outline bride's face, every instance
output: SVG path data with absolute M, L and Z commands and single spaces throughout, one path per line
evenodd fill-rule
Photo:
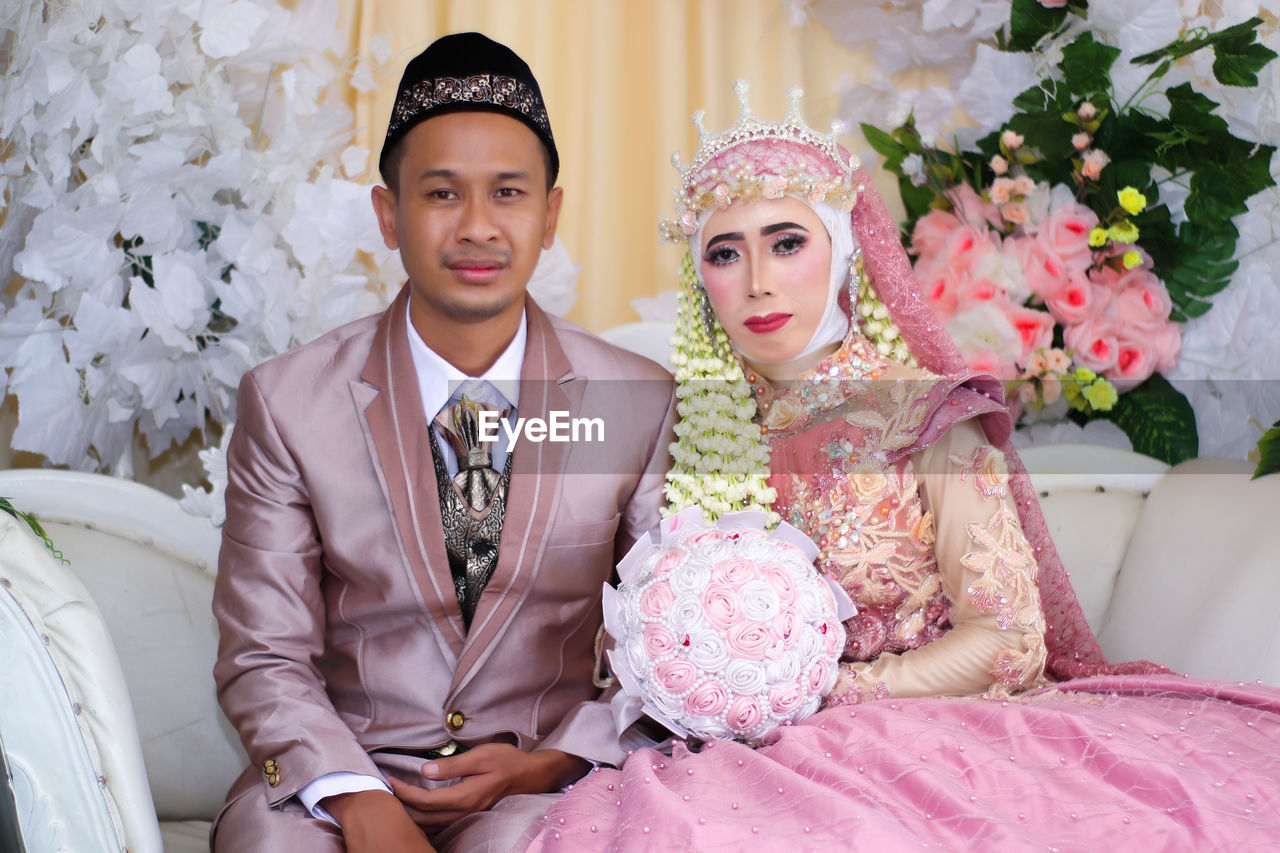
M 830 274 L 831 240 L 821 220 L 810 207 L 793 197 L 734 204 L 711 215 L 703 229 L 700 250 L 700 271 L 713 308 L 732 342 L 749 362 L 774 363 L 787 362 L 797 358 L 814 335 L 826 308 Z

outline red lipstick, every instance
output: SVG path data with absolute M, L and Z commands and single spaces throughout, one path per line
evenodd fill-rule
M 791 319 L 792 315 L 785 313 L 773 313 L 769 314 L 751 317 L 744 321 L 744 325 L 748 330 L 760 334 L 766 334 L 776 331 L 781 328 Z

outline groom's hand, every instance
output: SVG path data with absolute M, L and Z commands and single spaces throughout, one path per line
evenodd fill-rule
M 325 798 L 321 803 L 342 829 L 346 852 L 355 853 L 435 853 L 435 849 L 428 841 L 421 828 L 417 826 L 404 805 L 384 791 L 362 791 Z
M 468 814 L 487 810 L 504 797 L 515 794 L 553 792 L 583 775 L 590 764 L 579 757 L 553 749 L 525 752 L 510 744 L 485 744 L 454 756 L 424 762 L 421 771 L 424 778 L 434 781 L 456 780 L 450 784 L 430 790 L 391 778 L 390 783 L 393 791 L 419 825 L 430 831 L 442 828 Z

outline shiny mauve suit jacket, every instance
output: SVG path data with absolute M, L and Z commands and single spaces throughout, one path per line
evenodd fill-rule
M 470 746 L 498 740 L 524 748 L 555 748 L 603 763 L 619 763 L 623 757 L 607 703 L 592 682 L 602 585 L 639 534 L 657 523 L 675 409 L 671 375 L 651 361 L 618 349 L 526 301 L 528 332 L 517 415 L 548 420 L 555 411 L 604 419 L 604 442 L 517 441 L 497 567 L 479 603 L 470 632 L 465 632 L 447 560 L 426 423 L 406 335 L 407 289 L 384 314 L 358 320 L 248 372 L 240 385 L 237 421 L 228 453 L 227 509 L 214 602 L 221 638 L 215 673 L 221 703 L 254 762 L 232 789 L 231 800 L 257 784 L 274 807 L 323 774 L 342 771 L 381 776 L 383 771 L 406 771 L 405 758 L 378 753 L 379 748 L 422 749 L 455 740 Z

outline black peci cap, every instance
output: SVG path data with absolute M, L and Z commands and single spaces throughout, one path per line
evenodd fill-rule
M 558 175 L 559 160 L 541 92 L 529 66 L 509 48 L 477 32 L 444 35 L 407 64 L 401 79 L 379 162 L 384 179 L 388 154 L 411 129 L 423 120 L 446 113 L 464 111 L 483 111 L 504 113 L 525 123 L 545 145 L 550 155 L 552 184 Z

